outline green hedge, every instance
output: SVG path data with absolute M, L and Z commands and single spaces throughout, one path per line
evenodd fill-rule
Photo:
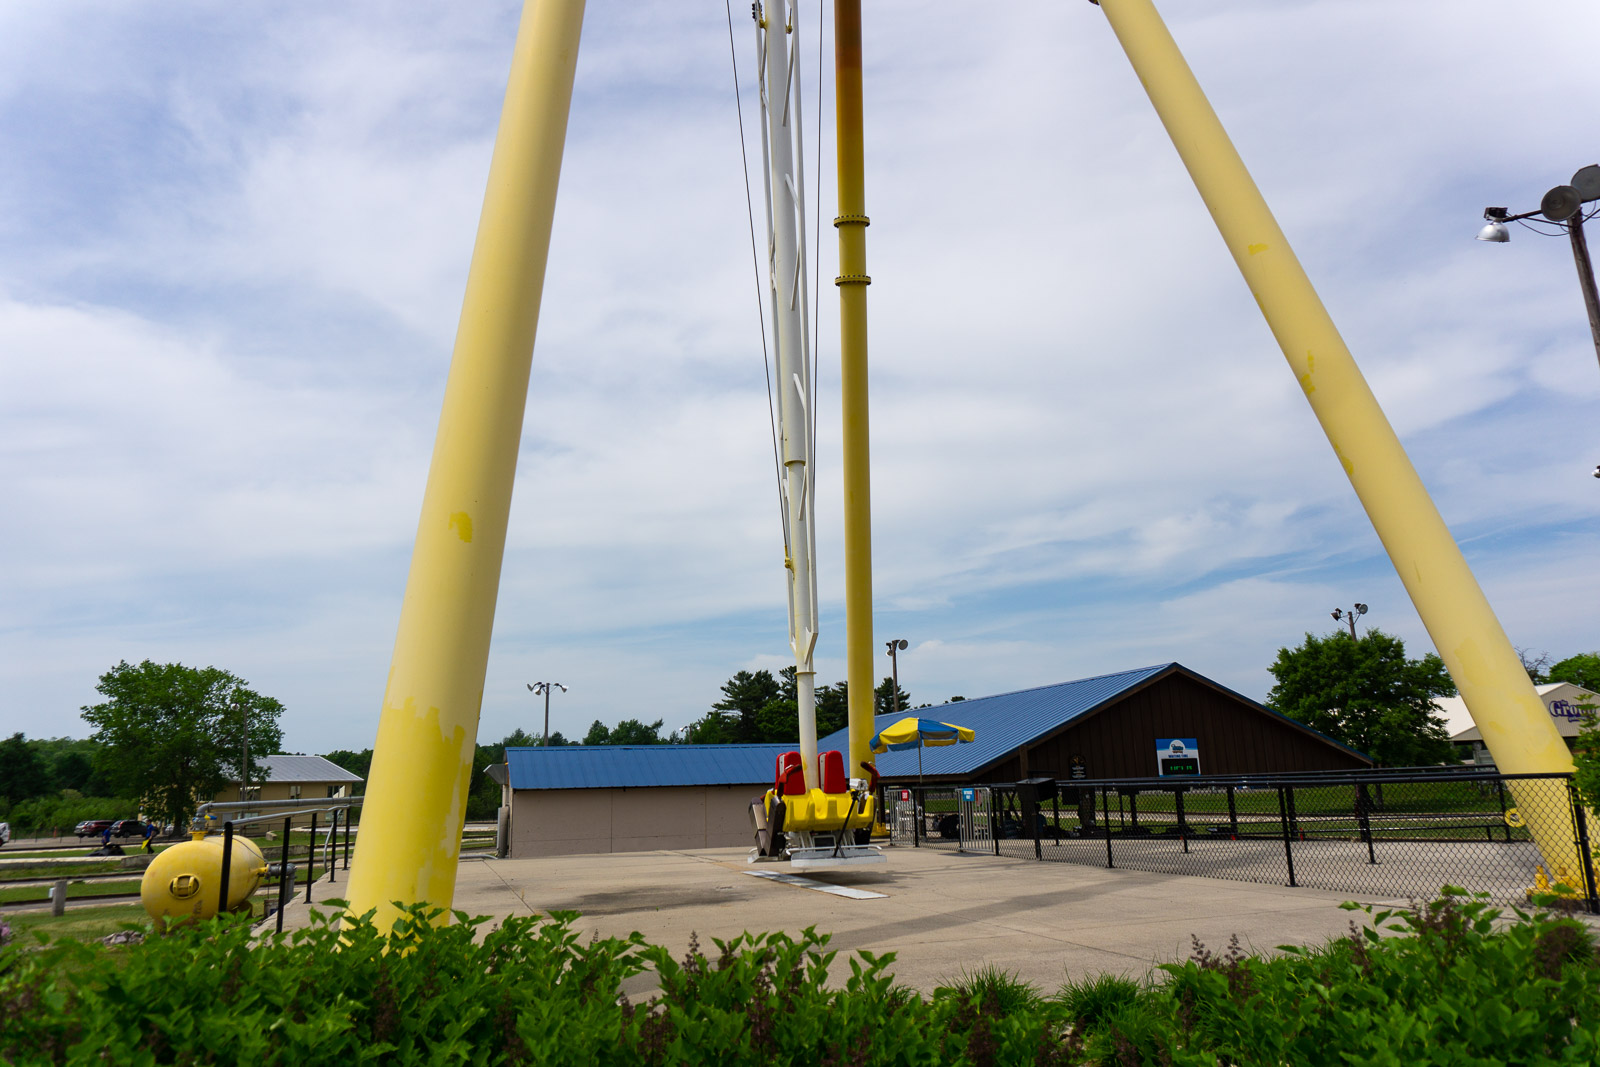
M 436 927 L 416 908 L 385 937 L 364 921 L 342 933 L 327 924 L 253 944 L 248 925 L 218 920 L 120 949 L 70 943 L 0 955 L 0 1054 L 8 1063 L 443 1064 L 983 1065 L 996 1064 L 1211 1065 L 1592 1064 L 1600 1060 L 1596 1031 L 1600 986 L 1593 935 L 1577 920 L 1541 913 L 1504 919 L 1482 902 L 1451 892 L 1418 911 L 1369 913 L 1367 924 L 1317 950 L 1288 949 L 1270 960 L 1196 946 L 1190 960 L 1161 968 L 1160 982 L 1103 977 L 1070 984 L 1047 996 L 997 970 L 978 971 L 926 998 L 893 983 L 890 954 L 850 956 L 841 987 L 828 985 L 836 960 L 823 935 L 748 934 L 680 960 L 639 938 L 582 940 L 571 927 L 574 913 L 511 919 L 475 940 L 482 918 Z M 625 978 L 653 970 L 660 994 L 635 1004 L 620 991 Z
M 56 829 L 62 834 L 70 836 L 78 823 L 90 819 L 130 819 L 137 816 L 138 802 L 119 798 L 70 796 L 66 797 L 39 797 L 17 802 L 11 806 L 4 819 L 10 823 L 14 838 L 21 833 L 33 834 Z

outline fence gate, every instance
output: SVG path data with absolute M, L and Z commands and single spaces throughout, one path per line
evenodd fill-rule
M 894 799 L 893 804 L 893 818 L 890 824 L 890 840 L 893 845 L 912 846 L 916 841 L 916 804 L 909 789 L 891 790 Z
M 991 852 L 994 846 L 993 812 L 991 790 L 986 787 L 963 787 L 958 790 L 957 806 L 959 815 L 960 850 Z

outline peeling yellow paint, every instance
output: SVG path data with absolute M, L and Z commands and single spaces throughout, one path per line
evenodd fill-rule
M 1339 461 L 1347 476 L 1353 476 L 1354 470 L 1354 464 L 1343 452 L 1336 444 L 1334 450 Z
M 1248 254 L 1253 256 L 1269 249 L 1269 245 L 1265 243 L 1252 243 L 1247 246 L 1247 250 Z
M 1311 380 L 1314 372 L 1315 356 L 1308 350 L 1306 360 L 1306 371 L 1295 376 L 1307 396 L 1315 391 L 1315 385 Z
M 463 542 L 471 543 L 473 535 L 472 522 L 470 515 L 465 512 L 456 512 L 449 517 L 449 527 L 454 530 Z

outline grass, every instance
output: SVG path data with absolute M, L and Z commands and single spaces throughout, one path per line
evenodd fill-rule
M 139 892 L 140 880 L 134 879 L 90 882 L 69 882 L 67 888 L 68 899 L 89 899 L 97 897 L 125 895 Z M 51 887 L 43 885 L 0 887 L 0 904 L 7 903 L 43 902 L 49 901 Z
M 53 916 L 48 911 L 11 913 L 4 918 L 17 937 L 17 944 L 25 947 L 37 943 L 33 935 L 42 932 L 53 938 L 62 938 L 78 940 L 95 940 L 123 929 L 126 924 L 149 925 L 148 917 L 139 904 L 118 904 L 114 905 L 70 909 L 62 916 Z
M 0 867 L 0 885 L 9 882 L 30 880 L 70 878 L 85 875 L 106 874 L 129 870 L 112 858 L 108 861 L 97 860 L 68 864 L 54 864 L 46 866 L 32 866 Z

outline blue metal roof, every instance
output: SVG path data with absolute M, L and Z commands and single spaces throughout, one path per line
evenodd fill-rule
M 743 744 L 721 745 L 665 744 L 632 746 L 585 746 L 513 747 L 505 750 L 512 789 L 634 788 L 676 786 L 749 785 L 773 782 L 778 755 L 797 748 L 796 742 L 777 744 Z
M 993 696 L 976 698 L 896 715 L 874 716 L 874 733 L 911 714 L 968 727 L 977 735 L 972 743 L 922 749 L 922 771 L 927 776 L 970 775 L 1013 754 L 1017 749 L 1051 734 L 1071 720 L 1092 711 L 1162 673 L 1180 665 L 1169 663 Z M 886 778 L 916 777 L 918 770 L 917 750 L 888 751 L 875 759 L 879 774 Z M 848 750 L 847 730 L 840 730 L 818 741 L 819 752 L 831 749 Z
M 1180 672 L 1234 696 L 1238 700 L 1364 760 L 1369 758 L 1278 712 L 1223 687 L 1174 662 L 1019 691 L 874 717 L 874 733 L 911 714 L 968 727 L 977 734 L 973 743 L 922 749 L 923 774 L 930 776 L 966 776 L 976 774 L 1165 673 Z M 575 746 L 511 748 L 506 750 L 512 789 L 618 788 L 659 786 L 750 785 L 772 782 L 778 755 L 798 748 L 798 743 L 717 745 Z M 877 757 L 877 769 L 884 778 L 913 778 L 918 774 L 917 750 L 890 751 Z M 839 730 L 819 740 L 818 751 L 848 751 L 847 730 Z

